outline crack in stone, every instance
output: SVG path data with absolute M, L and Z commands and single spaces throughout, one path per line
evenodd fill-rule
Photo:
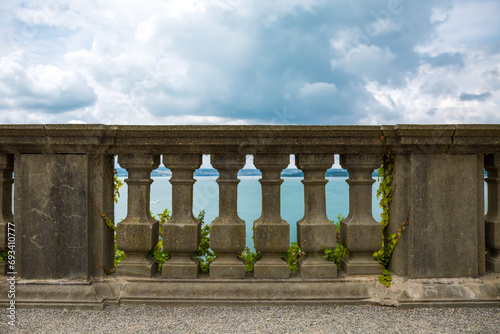
M 451 142 L 448 146 L 445 151 L 445 154 L 447 154 L 449 150 L 454 143 L 454 138 L 457 130 L 457 126 L 455 126 L 453 134 L 451 136 Z
M 29 210 L 47 218 L 48 218 L 49 221 L 52 220 L 52 217 L 41 210 L 36 208 L 31 208 L 31 210 Z
M 37 239 L 37 235 L 33 235 L 30 239 L 31 243 L 35 245 L 38 249 L 42 250 L 42 247 L 38 244 Z

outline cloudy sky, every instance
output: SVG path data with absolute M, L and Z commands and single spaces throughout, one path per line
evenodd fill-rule
M 29 1 L 0 1 L 0 123 L 66 123 L 145 124 L 386 124 L 409 123 L 500 123 L 500 0 L 463 1 L 391 0 L 362 1 L 350 0 L 299 0 L 247 1 L 241 0 L 159 1 L 155 0 L 87 1 L 55 0 Z

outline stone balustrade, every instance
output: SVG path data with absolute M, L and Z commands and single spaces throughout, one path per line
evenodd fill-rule
M 353 155 L 345 154 L 340 157 L 341 166 L 349 171 L 349 176 L 348 182 L 350 203 L 349 214 L 341 223 L 341 240 L 343 245 L 348 249 L 349 253 L 348 257 L 342 259 L 342 269 L 348 274 L 375 274 L 380 272 L 379 265 L 371 256 L 380 249 L 380 242 L 382 234 L 382 225 L 374 220 L 372 213 L 372 186 L 375 181 L 372 177 L 372 172 L 381 165 L 381 159 L 380 155 L 374 154 Z
M 406 221 L 407 227 L 396 248 L 388 268 L 395 276 L 410 280 L 486 278 L 489 272 L 500 273 L 500 125 L 297 126 L 118 126 L 96 125 L 0 125 L 0 244 L 7 245 L 9 241 L 9 226 L 15 226 L 15 270 L 21 291 L 26 295 L 19 300 L 27 306 L 70 305 L 81 307 L 116 303 L 189 301 L 194 299 L 204 302 L 305 302 L 343 300 L 352 302 L 371 299 L 382 294 L 366 282 L 376 282 L 381 269 L 372 256 L 383 244 L 383 234 L 394 233 Z M 210 225 L 210 248 L 219 255 L 210 265 L 209 274 L 200 274 L 199 259 L 192 256 L 200 241 L 201 225 L 193 215 L 193 172 L 200 167 L 202 154 L 210 154 L 212 166 L 219 171 L 219 215 Z M 248 154 L 253 154 L 255 166 L 261 171 L 262 205 L 261 216 L 253 222 L 254 248 L 263 255 L 255 264 L 253 273 L 245 273 L 245 263 L 237 256 L 245 247 L 245 222 L 239 218 L 237 205 L 238 175 Z M 340 240 L 350 254 L 342 260 L 340 269 L 322 256 L 325 247 L 335 249 L 337 242 L 335 227 L 326 215 L 325 172 L 332 166 L 336 154 L 340 155 L 340 165 L 349 172 L 349 215 L 341 222 Z M 163 247 L 172 257 L 162 265 L 161 276 L 157 271 L 158 266 L 150 252 L 159 240 L 159 225 L 149 212 L 151 172 L 159 166 L 161 154 L 165 166 L 172 171 L 172 216 L 162 227 Z M 389 152 L 395 157 L 390 223 L 385 230 L 371 215 L 373 172 L 382 163 L 382 155 Z M 292 153 L 299 169 L 303 171 L 304 196 L 304 217 L 297 222 L 286 222 L 280 216 L 281 171 L 287 167 Z M 112 228 L 103 222 L 103 215 L 113 220 L 113 162 L 116 155 L 119 165 L 128 171 L 128 194 L 127 217 L 116 226 L 116 244 L 127 256 L 116 268 L 116 274 L 108 275 L 113 266 L 114 244 Z M 290 244 L 289 224 L 297 224 L 297 242 L 307 255 L 299 260 L 298 274 L 291 275 L 287 263 L 280 257 Z M 500 280 L 494 278 L 487 287 L 482 286 L 483 300 L 500 298 Z M 484 212 L 484 173 L 486 169 L 488 212 Z M 12 271 L 5 259 L 0 268 L 1 275 Z M 426 302 L 425 287 L 420 286 L 422 294 L 417 301 Z
M 195 219 L 192 212 L 193 192 L 193 186 L 195 182 L 193 178 L 194 170 L 200 167 L 201 163 L 201 155 L 191 154 L 179 155 L 163 155 L 164 163 L 172 172 L 172 176 L 170 180 L 172 187 L 172 215 L 170 220 L 163 225 L 163 246 L 171 255 L 171 259 L 164 264 L 162 268 L 162 276 L 168 278 L 194 278 L 198 277 L 199 259 L 191 257 L 200 242 L 201 229 L 201 225 L 199 221 Z
M 158 155 L 146 154 L 125 154 L 119 156 L 119 164 L 128 171 L 128 179 L 125 180 L 128 186 L 127 211 L 127 217 L 117 226 L 116 235 L 117 248 L 126 253 L 127 257 L 117 265 L 116 271 L 118 275 L 143 276 L 149 277 L 157 271 L 156 260 L 148 253 L 158 242 L 158 238 L 159 226 L 158 221 L 151 217 L 149 208 L 150 202 L 150 186 L 153 181 L 150 178 L 150 173 L 159 166 L 160 159 Z
M 262 258 L 255 263 L 254 268 L 254 276 L 257 278 L 289 278 L 289 265 L 281 258 L 281 254 L 288 249 L 290 242 L 289 224 L 281 218 L 280 197 L 280 186 L 283 181 L 280 176 L 282 170 L 288 166 L 289 162 L 289 156 L 282 154 L 259 154 L 254 157 L 254 164 L 262 173 L 262 177 L 260 181 L 262 189 L 262 203 L 261 216 L 255 221 L 253 226 L 254 232 L 254 241 L 255 249 L 262 254 Z

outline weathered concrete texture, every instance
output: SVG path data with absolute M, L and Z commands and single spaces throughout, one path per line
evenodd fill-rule
M 16 283 L 16 308 L 56 308 L 79 309 L 102 310 L 105 306 L 118 305 L 119 291 L 119 283 L 106 282 L 105 284 L 88 281 L 74 280 L 70 281 L 64 280 L 18 280 Z M 8 304 L 7 294 L 8 288 L 5 284 L 1 284 L 0 292 L 2 295 L 0 298 L 0 304 Z
M 408 220 L 409 224 L 403 232 L 394 251 L 389 268 L 397 274 L 417 278 L 476 277 L 484 273 L 484 238 L 483 159 L 482 155 L 415 154 L 406 155 L 396 155 L 393 183 L 393 196 L 388 233 L 395 233 L 402 223 Z
M 199 259 L 191 256 L 192 253 L 196 251 L 201 239 L 201 223 L 194 217 L 192 212 L 193 198 L 193 186 L 195 182 L 193 175 L 194 171 L 199 168 L 202 162 L 202 156 L 197 154 L 180 154 L 178 155 L 164 155 L 163 158 L 164 165 L 172 171 L 172 176 L 170 182 L 172 185 L 172 214 L 170 220 L 163 225 L 163 246 L 171 255 L 171 259 L 165 262 L 162 268 L 162 274 L 164 278 L 197 278 L 199 271 Z
M 153 126 L 86 124 L 46 124 L 29 125 L 1 124 L 0 129 L 0 153 L 63 153 L 104 152 L 108 154 L 149 153 L 155 154 L 159 152 L 208 154 L 237 152 L 244 154 L 265 153 L 310 154 L 312 146 L 316 154 L 330 154 L 334 152 L 339 154 L 375 153 L 384 154 L 385 148 L 380 136 L 384 136 L 393 153 L 425 151 L 472 154 L 500 153 L 500 124 L 422 125 L 356 126 L 321 126 L 287 125 L 275 126 L 269 125 L 225 126 L 221 125 L 207 126 L 183 125 L 177 126 L 159 125 Z
M 37 307 L 62 308 L 102 309 L 105 305 L 112 306 L 131 304 L 145 304 L 161 306 L 217 305 L 222 306 L 276 305 L 373 304 L 404 308 L 423 307 L 500 307 L 500 277 L 490 274 L 478 279 L 469 278 L 453 279 L 410 279 L 394 276 L 392 285 L 388 288 L 380 283 L 377 275 L 359 276 L 351 276 L 341 279 L 304 280 L 298 277 L 283 280 L 253 279 L 249 277 L 245 279 L 211 279 L 204 273 L 200 278 L 183 280 L 152 278 L 148 279 L 132 278 L 125 280 L 113 276 L 97 279 L 92 282 L 38 281 L 17 281 L 16 307 L 21 308 Z M 10 301 L 7 296 L 8 284 L 4 279 L 0 284 L 0 307 L 6 307 Z
M 480 278 L 424 279 L 410 279 L 403 277 L 393 275 L 391 287 L 387 288 L 379 284 L 376 286 L 377 294 L 375 298 L 371 300 L 375 303 L 383 305 L 395 306 L 401 308 L 426 307 L 466 307 L 474 305 L 483 307 L 500 306 L 500 283 L 498 275 L 487 275 Z
M 127 211 L 127 217 L 117 225 L 117 248 L 125 252 L 127 257 L 118 264 L 116 271 L 118 275 L 150 277 L 157 271 L 157 267 L 156 260 L 149 255 L 150 250 L 158 244 L 159 227 L 158 222 L 150 216 L 150 185 L 153 182 L 150 177 L 151 171 L 159 166 L 160 159 L 159 155 L 141 154 L 131 154 L 129 155 L 119 155 L 118 160 L 119 164 L 128 171 L 128 177 L 125 181 L 128 186 Z
M 89 236 L 93 243 L 89 256 L 95 264 L 90 268 L 90 272 L 93 277 L 107 275 L 108 271 L 114 267 L 114 230 L 110 227 L 103 223 L 102 213 L 114 223 L 114 186 L 113 182 L 114 158 L 112 155 L 92 155 L 89 157 L 91 169 L 93 175 L 90 179 L 90 186 L 92 190 L 92 198 L 91 198 L 94 210 L 90 209 L 93 216 L 91 221 L 97 224 L 89 230 Z
M 244 166 L 245 162 L 245 155 L 239 154 L 217 154 L 211 156 L 211 165 L 220 172 L 217 181 L 219 185 L 219 216 L 211 223 L 210 232 L 210 248 L 219 255 L 210 265 L 210 277 L 215 279 L 245 278 L 245 266 L 243 261 L 238 258 L 238 253 L 244 250 L 245 246 L 245 222 L 237 215 L 237 188 L 239 181 L 237 177 L 238 170 Z
M 490 249 L 486 257 L 486 268 L 491 271 L 499 273 L 500 271 L 500 154 L 493 154 L 485 157 L 485 168 L 488 172 L 488 176 L 486 179 L 488 190 L 488 212 L 485 218 L 485 226 L 486 246 Z
M 14 223 L 14 218 L 12 212 L 12 189 L 13 181 L 12 174 L 14 166 L 13 163 L 14 160 L 13 155 L 7 154 L 0 154 L 0 250 L 7 246 L 8 242 L 8 231 L 9 223 Z M 0 275 L 4 275 L 9 271 L 8 268 L 6 258 L 4 261 L 0 263 Z M 10 226 L 12 233 L 15 226 Z
M 457 126 L 452 124 L 425 125 L 427 126 L 412 124 L 401 124 L 403 125 L 386 126 L 382 126 L 384 136 L 383 141 L 390 149 L 392 153 L 398 153 L 431 154 L 437 154 L 444 153 L 449 149 L 453 142 L 453 137 Z
M 304 180 L 301 181 L 304 185 L 304 191 L 305 213 L 303 218 L 297 222 L 297 237 L 298 243 L 301 248 L 307 254 L 304 259 L 299 259 L 299 272 L 302 277 L 307 278 L 333 278 L 337 276 L 337 266 L 323 257 L 324 247 L 335 249 L 336 245 L 336 227 L 327 219 L 326 212 L 325 185 L 328 181 L 325 178 L 325 171 L 332 166 L 334 162 L 334 155 L 326 155 L 300 154 L 296 157 L 296 166 L 304 172 Z
M 289 165 L 289 155 L 277 154 L 259 154 L 254 157 L 254 164 L 262 173 L 262 177 L 260 181 L 262 189 L 262 212 L 260 217 L 254 221 L 254 241 L 255 249 L 262 254 L 262 259 L 256 262 L 254 266 L 254 274 L 256 278 L 289 278 L 289 267 L 286 261 L 281 258 L 281 254 L 288 249 L 290 241 L 289 224 L 281 218 L 280 204 L 281 206 L 280 187 L 283 181 L 280 177 L 281 171 Z
M 95 214 L 97 209 L 92 201 L 96 204 L 110 202 L 102 196 L 113 195 L 99 190 L 108 187 L 113 178 L 108 179 L 109 172 L 104 170 L 113 167 L 109 162 L 109 157 L 103 156 L 75 155 L 50 155 L 18 154 L 15 158 L 15 211 L 17 259 L 16 263 L 18 272 L 23 279 L 85 279 L 101 270 L 111 267 L 109 254 L 113 252 L 113 240 L 108 237 L 108 228 L 100 216 Z M 112 217 L 111 206 L 104 206 L 100 212 Z M 95 234 L 100 234 L 102 238 L 94 239 Z M 98 189 L 93 188 L 100 181 Z M 103 168 L 96 168 L 99 164 Z
M 154 274 L 157 270 L 156 260 L 149 255 L 149 251 L 154 247 L 158 241 L 158 223 L 152 222 L 148 220 L 143 220 L 135 217 L 124 220 L 117 225 L 117 248 L 125 253 L 128 256 L 118 264 L 116 269 L 117 275 L 130 276 L 141 276 L 148 277 Z
M 360 275 L 380 273 L 379 264 L 372 257 L 374 252 L 378 251 L 382 245 L 382 225 L 375 220 L 372 215 L 372 186 L 375 181 L 372 177 L 372 173 L 374 169 L 379 167 L 382 162 L 381 156 L 376 154 L 371 155 L 341 155 L 340 160 L 341 166 L 349 171 L 349 179 L 345 181 L 349 184 L 349 214 L 341 223 L 340 229 L 341 235 L 341 242 L 349 250 L 349 256 L 342 259 L 341 267 L 344 272 L 349 275 Z

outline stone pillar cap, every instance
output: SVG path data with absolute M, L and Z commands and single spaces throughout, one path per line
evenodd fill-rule
M 295 160 L 297 167 L 302 170 L 306 169 L 318 170 L 327 169 L 331 168 L 335 161 L 335 158 L 333 154 L 329 155 L 321 154 L 297 154 Z

